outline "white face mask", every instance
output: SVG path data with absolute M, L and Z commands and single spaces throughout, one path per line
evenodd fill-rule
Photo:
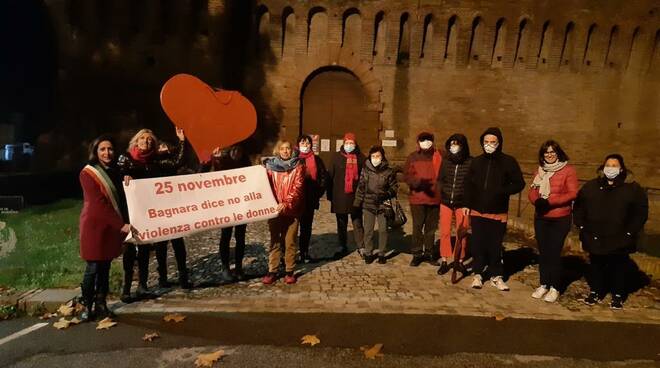
M 455 154 L 459 153 L 461 150 L 461 146 L 459 145 L 451 145 L 449 149 L 450 153 Z
M 432 147 L 433 145 L 433 141 L 429 140 L 419 141 L 420 148 L 423 148 L 421 149 L 426 150 Z
M 484 151 L 489 154 L 490 154 L 494 153 L 499 145 L 498 143 L 494 144 L 485 144 L 484 147 Z
M 355 147 L 355 145 L 353 144 L 344 144 L 344 150 L 346 153 L 350 153 L 354 151 Z
M 616 178 L 620 173 L 621 169 L 618 167 L 604 167 L 603 171 L 606 177 L 611 180 Z
M 301 153 L 308 153 L 310 151 L 310 147 L 308 146 L 300 146 L 299 149 Z
M 372 164 L 374 167 L 378 167 L 381 164 L 382 160 L 383 159 L 377 159 L 371 158 L 370 160 Z

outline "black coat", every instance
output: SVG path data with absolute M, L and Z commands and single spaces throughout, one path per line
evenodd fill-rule
M 366 159 L 360 178 L 354 202 L 354 206 L 375 213 L 382 211 L 386 208 L 383 204 L 385 200 L 396 197 L 398 189 L 398 184 L 396 180 L 396 174 L 394 170 L 390 168 L 387 161 L 383 160 L 381 164 L 376 168 L 372 165 L 370 160 Z
M 579 191 L 574 206 L 574 223 L 580 230 L 580 238 L 584 250 L 590 253 L 602 255 L 611 254 L 626 254 L 635 252 L 638 235 L 642 230 L 648 216 L 648 197 L 643 189 L 629 174 L 627 178 L 616 178 L 613 184 L 609 185 L 606 179 L 600 177 L 587 182 Z
M 357 158 L 358 170 L 358 179 L 354 183 L 352 193 L 345 193 L 346 158 L 342 155 L 343 149 L 343 145 L 340 152 L 335 152 L 332 157 L 331 162 L 328 168 L 327 198 L 331 201 L 331 212 L 339 214 L 348 214 L 353 212 L 353 205 L 361 171 L 362 171 L 365 159 L 364 155 L 356 148 L 355 153 Z
M 447 152 L 444 156 L 438 177 L 438 187 L 441 193 L 441 203 L 453 209 L 465 207 L 464 195 L 465 181 L 471 162 L 472 158 L 469 153 L 469 148 L 467 140 L 463 134 L 454 134 L 446 141 L 445 146 Z M 455 155 L 449 152 L 450 144 L 454 140 L 459 141 L 462 147 L 461 151 Z
M 480 138 L 481 143 L 486 134 L 492 134 L 498 136 L 500 144 L 495 152 L 491 154 L 485 153 L 472 159 L 466 178 L 464 198 L 466 206 L 481 213 L 497 214 L 508 213 L 509 197 L 523 190 L 525 185 L 521 170 L 516 159 L 502 152 L 503 141 L 499 129 L 490 127 Z
M 153 159 L 147 163 L 143 163 L 132 159 L 130 153 L 123 154 L 119 157 L 117 165 L 122 176 L 127 175 L 135 179 L 151 178 L 176 175 L 178 169 L 184 164 L 185 146 L 185 142 L 180 140 L 173 154 L 160 154 L 156 153 Z
M 317 179 L 313 180 L 310 176 L 305 175 L 303 187 L 303 192 L 306 209 L 318 209 L 320 199 L 323 195 L 325 193 L 327 180 L 327 171 L 323 162 L 319 156 L 315 155 L 314 157 L 317 170 Z M 300 162 L 305 165 L 305 160 L 301 158 Z

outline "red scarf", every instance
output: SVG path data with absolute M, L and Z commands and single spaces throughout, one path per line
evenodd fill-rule
M 311 150 L 306 153 L 300 152 L 299 153 L 298 157 L 305 160 L 306 174 L 310 177 L 315 181 L 317 180 L 317 168 L 315 160 L 315 156 L 314 152 L 310 149 Z
M 134 147 L 130 149 L 129 153 L 133 160 L 137 161 L 144 164 L 145 163 L 150 162 L 155 152 L 155 150 L 153 149 L 147 152 L 142 152 L 144 151 L 139 150 L 137 146 L 134 146 Z
M 353 188 L 354 182 L 358 180 L 358 165 L 357 158 L 356 154 L 341 152 L 342 155 L 346 158 L 345 183 L 345 187 L 344 189 L 345 193 L 353 193 Z

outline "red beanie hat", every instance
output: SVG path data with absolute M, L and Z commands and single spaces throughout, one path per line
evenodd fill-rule
M 346 132 L 343 139 L 344 141 L 348 140 L 351 140 L 355 142 L 356 140 L 355 134 L 351 132 Z

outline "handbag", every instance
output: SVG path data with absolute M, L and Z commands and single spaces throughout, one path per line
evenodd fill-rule
M 395 197 L 387 200 L 383 202 L 386 207 L 385 211 L 385 215 L 387 222 L 387 226 L 391 228 L 399 228 L 403 226 L 407 221 L 407 217 L 404 210 L 399 201 Z

